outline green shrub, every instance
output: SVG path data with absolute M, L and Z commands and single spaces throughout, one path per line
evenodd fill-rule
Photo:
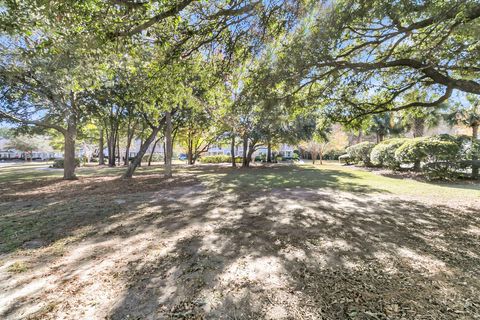
M 344 150 L 330 150 L 326 152 L 325 152 L 323 156 L 323 159 L 328 160 L 339 160 L 339 157 L 345 154 L 346 151 Z
M 57 159 L 56 161 L 55 159 L 51 167 L 53 168 L 57 168 L 62 169 L 64 168 L 64 159 Z M 75 166 L 78 167 L 80 166 L 81 162 L 82 161 L 78 158 L 75 158 Z
M 381 142 L 375 146 L 372 150 L 370 155 L 370 159 L 373 165 L 385 167 L 392 169 L 398 169 L 401 163 L 396 159 L 395 154 L 396 150 L 410 139 L 400 138 L 396 138 L 394 139 L 389 139 Z
M 347 164 L 351 164 L 352 162 L 350 155 L 346 154 L 339 156 L 338 159 L 340 163 Z
M 458 171 L 461 167 L 461 163 L 457 162 L 447 161 L 440 161 L 434 162 L 427 163 L 422 167 L 422 171 L 425 177 L 429 180 L 454 180 L 459 176 Z
M 451 180 L 458 176 L 457 172 L 460 166 L 461 158 L 461 146 L 458 139 L 453 136 L 444 134 L 435 136 L 411 139 L 407 141 L 396 150 L 395 155 L 398 162 L 405 163 L 415 163 L 414 168 L 419 169 L 421 163 L 424 163 L 422 170 L 427 179 L 446 179 Z
M 231 156 L 227 155 L 216 155 L 214 156 L 205 156 L 200 158 L 199 161 L 203 163 L 230 163 L 231 161 Z M 235 157 L 235 162 L 237 163 L 241 163 L 242 161 L 242 157 Z
M 346 150 L 352 162 L 357 163 L 363 163 L 366 165 L 371 165 L 370 156 L 370 154 L 375 145 L 374 143 L 368 142 L 364 142 L 348 147 Z
M 440 135 L 436 136 L 410 139 L 400 146 L 395 153 L 395 158 L 402 163 L 427 162 L 426 163 L 442 161 L 454 161 L 458 159 L 460 148 L 455 138 L 455 137 L 447 135 Z
M 292 159 L 295 161 L 299 161 L 300 159 L 300 157 L 298 153 L 293 153 Z

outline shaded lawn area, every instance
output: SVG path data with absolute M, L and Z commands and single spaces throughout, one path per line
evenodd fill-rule
M 164 180 L 161 166 L 140 168 L 136 178 L 127 182 L 117 178 L 124 168 L 79 168 L 79 181 L 61 181 L 62 171 L 46 170 L 34 165 L 0 169 L 0 318 L 67 319 L 413 319 L 477 319 L 480 315 L 480 186 L 476 184 L 434 184 L 390 178 L 333 164 L 323 166 L 289 165 L 235 169 L 214 165 L 176 166 L 173 179 Z

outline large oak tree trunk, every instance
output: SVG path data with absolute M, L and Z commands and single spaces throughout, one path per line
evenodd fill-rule
M 103 136 L 104 132 L 103 128 L 100 128 L 99 131 L 99 165 L 104 165 L 105 163 L 103 149 L 104 151 L 104 138 Z
M 72 113 L 67 120 L 67 129 L 64 135 L 65 140 L 64 145 L 64 175 L 63 180 L 73 180 L 77 179 L 75 172 L 76 165 L 75 160 L 75 143 L 77 132 L 77 122 L 76 115 Z
M 166 111 L 165 116 L 166 125 L 165 132 L 165 170 L 164 174 L 165 178 L 169 178 L 172 177 L 172 155 L 173 151 L 172 130 L 172 126 L 171 113 Z

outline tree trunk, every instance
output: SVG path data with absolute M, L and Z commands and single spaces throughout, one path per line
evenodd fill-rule
M 363 132 L 360 128 L 358 136 L 358 143 L 361 143 L 362 141 L 363 136 Z
M 479 166 L 474 162 L 479 159 L 478 158 L 475 152 L 474 152 L 472 156 L 473 163 L 472 164 L 472 178 L 474 179 L 478 179 L 479 175 Z M 474 143 L 478 143 L 478 134 L 479 124 L 476 124 L 472 126 L 472 148 Z
M 247 165 L 248 167 L 250 163 L 251 163 L 253 154 L 255 151 L 253 143 L 252 143 L 249 145 L 247 157 L 248 165 Z
M 118 138 L 118 132 L 117 134 L 117 149 L 118 163 L 117 161 L 118 165 L 119 167 L 121 163 L 120 145 L 120 142 Z
M 171 114 L 169 111 L 165 113 L 165 119 L 166 123 L 165 134 L 165 170 L 164 174 L 165 178 L 169 178 L 172 177 L 172 155 L 173 151 L 172 130 L 172 125 Z
M 187 158 L 187 162 L 189 165 L 193 165 L 194 163 L 193 146 L 193 141 L 191 132 L 188 133 L 188 138 L 187 145 L 188 143 Z
M 65 140 L 64 149 L 64 175 L 63 180 L 73 180 L 77 179 L 75 172 L 76 165 L 75 156 L 75 143 L 77 132 L 77 124 L 76 115 L 72 113 L 69 116 L 67 120 L 67 129 L 64 135 Z
M 105 164 L 104 153 L 103 154 L 104 146 L 104 139 L 103 135 L 104 131 L 103 128 L 100 128 L 99 133 L 100 134 L 99 141 L 99 165 L 103 165 Z
M 384 139 L 385 135 L 383 134 L 379 134 L 379 142 L 382 142 Z
M 231 142 L 231 155 L 232 167 L 236 167 L 235 154 L 235 137 L 234 133 L 232 133 Z
M 160 140 L 161 139 L 156 139 L 152 148 L 149 158 L 148 162 L 148 166 L 151 166 L 151 164 L 154 152 L 157 145 Z
M 159 125 L 159 126 L 154 128 L 151 133 L 143 143 L 142 143 L 139 151 L 132 162 L 130 163 L 128 168 L 122 177 L 123 178 L 125 179 L 132 178 L 134 172 L 138 166 L 140 166 L 142 159 L 148 148 L 160 130 L 162 126 L 163 125 Z
M 315 163 L 317 157 L 317 154 L 315 152 L 311 152 L 312 162 L 312 164 L 316 164 Z
M 110 167 L 114 167 L 116 162 L 115 152 L 116 146 L 116 141 L 115 132 L 111 130 L 109 135 L 107 131 L 107 138 L 108 158 L 108 164 Z
M 124 165 L 127 166 L 129 163 L 129 155 L 131 143 L 134 136 L 136 124 L 130 129 L 130 127 L 127 134 L 127 142 L 126 146 L 125 155 Z
M 271 149 L 272 151 L 271 144 L 270 138 L 267 143 L 267 162 L 270 163 L 272 162 L 272 156 Z
M 243 152 L 242 167 L 248 167 L 249 165 L 249 163 L 247 157 L 248 142 L 248 138 L 247 134 L 244 134 L 243 139 Z
M 420 118 L 416 118 L 414 119 L 413 130 L 413 134 L 414 138 L 421 137 L 424 135 L 425 121 L 424 119 Z
M 320 165 L 324 164 L 323 163 L 323 158 L 322 160 L 323 156 L 323 150 L 320 150 L 319 155 L 320 161 Z

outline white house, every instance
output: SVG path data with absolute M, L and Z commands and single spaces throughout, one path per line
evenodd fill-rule
M 25 159 L 25 153 L 8 147 L 9 141 L 8 139 L 0 138 L 0 160 L 16 160 Z M 53 151 L 50 147 L 49 150 L 36 150 L 30 153 L 27 157 L 36 160 L 46 160 L 54 158 L 62 158 L 64 154 L 58 153 Z

